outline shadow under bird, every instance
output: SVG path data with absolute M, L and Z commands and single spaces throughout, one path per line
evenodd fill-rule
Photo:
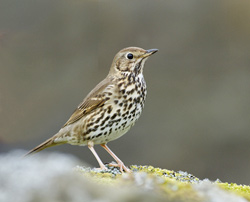
M 67 143 L 73 145 L 83 146 L 87 145 L 99 163 L 101 169 L 107 169 L 94 149 L 94 145 L 99 144 L 114 158 L 117 163 L 112 165 L 119 167 L 121 171 L 131 172 L 118 157 L 107 147 L 107 143 L 120 137 L 126 133 L 135 123 L 141 115 L 147 93 L 145 81 L 143 75 L 143 70 L 146 59 L 159 50 L 153 49 L 146 50 L 136 47 L 128 47 L 118 52 L 114 58 L 109 72 L 106 78 L 97 85 L 85 98 L 73 113 L 69 119 L 59 131 L 59 132 L 50 138 L 27 153 L 27 155 L 37 152 L 49 147 Z

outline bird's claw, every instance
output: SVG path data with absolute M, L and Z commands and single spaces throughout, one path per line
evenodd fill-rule
M 119 162 L 116 164 L 117 163 L 112 163 L 108 164 L 109 166 L 114 167 L 119 167 L 120 172 L 123 173 L 123 171 L 128 172 L 126 173 L 131 173 L 132 171 L 128 168 L 125 166 L 123 162 Z

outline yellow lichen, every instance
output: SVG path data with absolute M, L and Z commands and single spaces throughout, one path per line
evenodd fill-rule
M 199 202 L 205 200 L 197 192 L 192 185 L 196 184 L 199 185 L 199 183 L 203 182 L 196 177 L 186 172 L 179 171 L 177 172 L 170 170 L 158 168 L 154 168 L 153 166 L 138 166 L 134 165 L 129 168 L 132 170 L 132 173 L 126 174 L 127 173 L 121 174 L 117 168 L 108 167 L 107 171 L 100 171 L 93 169 L 92 170 L 84 169 L 78 167 L 76 170 L 91 178 L 90 179 L 102 184 L 119 185 L 125 186 L 124 185 L 140 187 L 141 186 L 151 186 L 155 193 L 157 193 L 170 200 L 171 201 Z M 218 187 L 242 197 L 250 201 L 250 187 L 245 185 L 238 185 L 234 183 L 229 184 L 216 181 L 210 183 L 218 185 Z
M 149 175 L 153 175 L 159 177 L 163 180 L 161 183 L 158 183 L 158 186 L 162 189 L 164 194 L 170 199 L 172 200 L 189 201 L 194 201 L 192 202 L 198 201 L 202 201 L 201 197 L 198 196 L 195 190 L 194 191 L 191 185 L 191 184 L 184 181 L 183 182 L 179 181 L 176 180 L 176 177 L 180 177 L 180 174 L 170 170 L 158 168 L 154 168 L 153 166 L 138 166 L 134 165 L 130 167 L 132 168 L 130 169 L 135 170 L 138 172 L 145 172 L 149 174 Z
M 243 197 L 249 201 L 250 201 L 250 186 L 244 185 L 238 185 L 235 183 L 217 183 L 220 187 L 231 192 L 235 194 Z

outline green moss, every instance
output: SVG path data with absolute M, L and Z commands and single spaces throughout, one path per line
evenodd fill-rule
M 194 189 L 193 185 L 197 186 L 204 181 L 186 172 L 180 171 L 177 172 L 170 170 L 158 168 L 154 168 L 153 166 L 138 166 L 134 165 L 130 167 L 133 173 L 127 173 L 121 174 L 121 172 L 116 168 L 105 165 L 109 168 L 105 171 L 101 171 L 97 169 L 92 169 L 79 167 L 75 169 L 82 173 L 86 176 L 97 182 L 102 184 L 119 185 L 125 185 L 139 187 L 143 186 L 147 187 L 151 187 L 154 192 L 161 195 L 170 201 L 174 201 L 197 202 L 204 201 L 204 198 L 200 197 L 205 194 L 197 193 L 197 189 Z M 250 187 L 245 185 L 238 185 L 234 183 L 229 184 L 216 181 L 217 182 L 211 182 L 212 185 L 217 187 L 217 186 L 229 192 L 245 198 L 250 202 Z
M 134 165 L 130 168 L 134 171 L 138 171 L 142 172 L 151 173 L 158 176 L 162 177 L 166 177 L 172 179 L 174 179 L 178 181 L 184 182 L 195 183 L 199 182 L 199 179 L 192 175 L 187 173 L 188 172 L 179 171 L 177 172 L 170 170 L 158 168 L 154 168 L 153 166 L 138 166 Z
M 121 177 L 121 174 L 117 176 L 110 172 L 103 171 L 96 169 L 91 169 L 83 167 L 77 166 L 74 170 L 82 174 L 89 179 L 92 179 L 90 180 L 94 181 L 99 184 L 107 184 L 112 185 L 116 183 L 118 178 Z
M 170 171 L 165 169 L 155 168 L 151 166 L 135 166 L 135 165 L 130 168 L 133 172 L 130 174 L 125 173 L 121 174 L 117 168 L 108 167 L 108 171 L 102 171 L 94 169 L 91 170 L 87 168 L 77 167 L 76 170 L 81 173 L 90 178 L 96 182 L 100 184 L 121 185 L 134 186 L 139 188 L 143 186 L 148 187 L 152 187 L 155 193 L 159 194 L 171 201 L 199 202 L 202 201 L 201 199 L 188 181 L 191 180 L 187 178 L 181 182 L 181 176 L 178 172 Z M 176 181 L 178 177 L 179 181 Z
M 148 174 L 148 175 L 152 175 L 158 177 L 162 180 L 161 183 L 157 184 L 163 192 L 167 197 L 173 200 L 188 201 L 194 201 L 192 202 L 198 201 L 202 201 L 202 199 L 196 192 L 192 187 L 191 184 L 194 179 L 192 175 L 191 174 L 189 179 L 187 175 L 183 175 L 184 171 L 183 173 L 175 172 L 170 170 L 158 168 L 154 168 L 153 166 L 138 166 L 134 165 L 130 168 L 135 172 L 144 172 Z
M 250 186 L 244 185 L 238 185 L 235 183 L 217 183 L 220 187 L 233 193 L 243 197 L 249 201 L 250 201 Z
M 185 189 L 189 190 L 190 188 L 189 186 L 185 186 L 186 183 L 192 184 L 193 183 L 198 183 L 202 181 L 198 178 L 192 175 L 185 172 L 180 171 L 178 172 L 172 171 L 165 169 L 155 168 L 152 166 L 130 166 L 133 170 L 142 172 L 151 173 L 155 175 L 160 176 L 164 178 L 169 178 L 164 180 L 166 180 L 166 182 L 171 182 L 167 179 L 172 179 L 176 181 L 185 182 L 183 183 L 176 183 L 181 189 Z M 215 182 L 218 186 L 225 190 L 235 194 L 243 197 L 249 201 L 250 201 L 250 186 L 244 185 L 238 185 L 235 183 L 228 184 L 230 183 Z

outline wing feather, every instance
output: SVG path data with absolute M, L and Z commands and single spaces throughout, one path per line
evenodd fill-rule
M 105 79 L 96 86 L 86 97 L 83 101 L 77 108 L 73 113 L 69 119 L 64 125 L 63 127 L 74 123 L 97 108 L 103 105 L 107 100 L 104 95 L 105 91 L 105 88 L 106 90 L 108 86 L 112 86 L 112 79 L 108 78 Z

